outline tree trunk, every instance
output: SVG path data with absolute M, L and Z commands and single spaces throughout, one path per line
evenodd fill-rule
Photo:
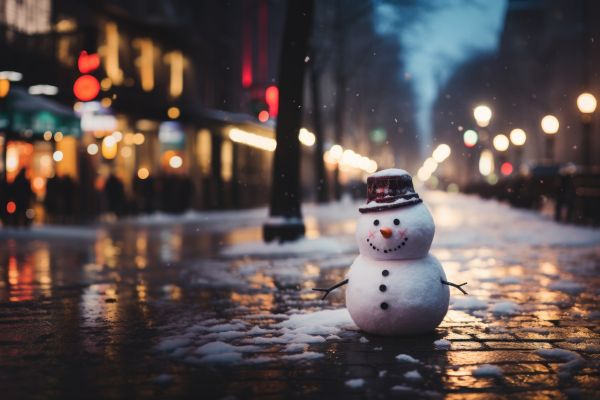
M 312 100 L 313 112 L 313 128 L 316 139 L 315 144 L 314 164 L 316 184 L 316 197 L 317 203 L 323 203 L 328 202 L 329 198 L 327 177 L 323 158 L 324 150 L 324 135 L 322 121 L 320 87 L 320 72 L 316 66 L 315 52 L 314 51 L 311 58 L 310 79 Z
M 335 7 L 335 20 L 334 24 L 336 49 L 335 72 L 336 100 L 334 115 L 334 139 L 336 144 L 342 145 L 342 138 L 344 134 L 345 97 L 347 82 L 345 70 L 345 31 L 342 10 L 343 5 L 341 0 L 337 0 Z M 334 175 L 334 196 L 336 200 L 340 200 L 342 190 L 339 178 L 339 164 L 336 164 Z
M 301 210 L 300 171 L 300 144 L 298 137 L 303 111 L 303 85 L 309 36 L 311 29 L 314 0 L 289 0 L 287 4 L 279 74 L 280 103 L 276 132 L 277 146 L 274 155 L 270 210 L 270 219 L 263 227 L 263 238 L 268 242 L 277 239 L 281 242 L 295 240 L 303 236 L 305 231 Z

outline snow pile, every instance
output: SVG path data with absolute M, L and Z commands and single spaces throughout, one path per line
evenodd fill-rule
M 501 278 L 498 282 L 499 284 L 504 285 L 520 284 L 521 283 L 521 279 L 517 277 L 512 276 L 508 276 L 508 277 Z
M 326 335 L 324 334 L 334 335 L 340 332 L 341 328 L 354 328 L 355 326 L 347 309 L 343 308 L 335 310 L 325 310 L 303 314 L 293 314 L 286 320 L 276 325 L 276 327 L 283 328 L 285 332 L 302 333 L 316 335 Z
M 550 284 L 548 288 L 552 290 L 564 292 L 569 294 L 576 295 L 586 290 L 586 286 L 580 283 L 569 281 L 558 281 Z
M 467 297 L 453 298 L 452 305 L 451 303 L 451 308 L 455 310 L 482 310 L 487 309 L 489 303 L 485 301 L 473 296 L 469 296 Z
M 414 392 L 414 389 L 409 386 L 403 385 L 393 385 L 390 390 L 394 393 L 397 394 L 408 394 Z
M 410 381 L 417 382 L 417 381 L 421 381 L 423 378 L 421 374 L 416 370 L 411 370 L 413 371 L 409 371 L 404 374 L 404 378 Z
M 434 343 L 435 349 L 446 350 L 450 349 L 451 345 L 451 343 L 449 340 L 445 339 L 441 339 L 434 341 Z
M 345 381 L 345 385 L 351 388 L 355 389 L 363 387 L 365 383 L 365 380 L 361 378 L 356 378 L 358 379 L 352 379 Z
M 309 351 L 304 351 L 306 352 L 290 355 L 286 355 L 282 356 L 282 359 L 290 361 L 295 361 L 312 360 L 316 359 L 321 358 L 324 356 L 322 353 L 320 353 Z
M 437 229 L 433 247 L 468 247 L 473 248 L 483 246 L 496 248 L 519 246 L 585 246 L 596 245 L 600 243 L 600 230 L 577 226 L 558 224 L 534 211 L 516 209 L 494 200 L 485 201 L 475 196 L 459 194 L 449 194 L 442 192 L 424 192 L 423 196 L 433 211 Z
M 400 354 L 395 357 L 395 359 L 398 361 L 404 363 L 419 363 L 419 360 L 412 357 L 412 356 L 405 354 Z
M 519 313 L 521 309 L 519 305 L 511 301 L 502 301 L 494 304 L 491 308 L 492 313 L 499 315 L 513 315 Z
M 330 340 L 341 340 L 338 334 L 345 330 L 356 330 L 348 312 L 345 308 L 336 310 L 325 310 L 303 314 L 268 314 L 248 315 L 247 319 L 255 322 L 255 324 L 239 319 L 234 319 L 227 321 L 220 319 L 207 319 L 187 327 L 178 327 L 179 331 L 184 330 L 181 334 L 164 337 L 155 347 L 156 350 L 187 363 L 200 364 L 253 364 L 270 362 L 278 360 L 297 362 L 313 360 L 324 357 L 323 353 L 315 351 L 310 346 L 324 343 Z M 273 352 L 272 346 L 277 346 L 277 352 Z
M 274 242 L 269 243 L 259 242 L 246 242 L 235 244 L 225 248 L 222 252 L 223 255 L 233 257 L 237 256 L 284 255 L 288 256 L 293 255 L 308 254 L 312 255 L 317 254 L 342 254 L 355 251 L 356 247 L 352 242 L 346 241 L 341 241 L 333 238 L 323 237 L 313 239 L 304 238 L 293 242 L 286 242 L 282 243 Z
M 493 365 L 489 364 L 485 364 L 477 367 L 472 373 L 473 376 L 478 377 L 490 377 L 499 378 L 503 376 L 503 369 L 498 366 Z
M 46 240 L 53 240 L 51 239 L 63 240 L 67 239 L 74 240 L 95 240 L 107 234 L 106 230 L 100 227 L 94 226 L 68 226 L 46 225 L 35 225 L 27 229 L 21 229 L 4 226 L 0 230 L 0 239 L 14 238 L 32 239 L 34 238 Z
M 574 373 L 580 369 L 585 365 L 585 360 L 577 353 L 569 350 L 561 349 L 538 349 L 535 353 L 549 360 L 564 362 L 559 368 L 558 376 L 562 378 L 569 378 Z

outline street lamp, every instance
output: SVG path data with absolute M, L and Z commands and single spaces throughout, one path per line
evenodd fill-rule
M 508 149 L 509 145 L 509 140 L 507 136 L 503 134 L 499 134 L 494 137 L 493 141 L 493 145 L 496 150 L 500 152 L 504 152 Z
M 518 146 L 523 146 L 526 141 L 526 135 L 525 131 L 519 128 L 515 128 L 517 129 L 513 129 L 510 133 L 510 140 L 513 145 Z
M 584 167 L 587 169 L 591 166 L 591 142 L 592 118 L 592 114 L 595 110 L 597 106 L 596 98 L 591 93 L 581 93 L 577 99 L 577 106 L 582 115 L 582 144 L 581 144 L 583 155 L 582 159 Z
M 489 124 L 492 117 L 492 111 L 488 106 L 484 105 L 480 105 L 476 107 L 475 107 L 473 111 L 473 115 L 477 124 L 481 127 L 487 127 Z
M 498 165 L 503 165 L 506 161 L 506 151 L 508 150 L 510 142 L 508 137 L 503 134 L 497 134 L 493 139 L 492 143 L 494 148 L 499 152 L 498 157 Z
M 515 164 L 517 168 L 522 164 L 523 145 L 525 144 L 527 136 L 525 130 L 518 128 L 514 128 L 510 133 L 510 141 L 515 147 L 516 156 L 516 160 Z
M 542 118 L 541 122 L 541 126 L 543 131 L 546 135 L 546 157 L 549 162 L 552 162 L 554 157 L 554 135 L 558 132 L 560 124 L 558 119 L 553 115 L 547 115 Z
M 479 104 L 473 110 L 473 116 L 477 125 L 481 128 L 477 134 L 469 133 L 469 137 L 464 136 L 465 143 L 471 150 L 469 151 L 470 161 L 470 168 L 471 173 L 476 174 L 475 169 L 475 164 L 480 156 L 480 149 L 485 148 L 489 139 L 488 133 L 484 128 L 489 126 L 493 114 L 491 108 L 483 104 Z M 470 147 L 468 143 L 473 143 Z M 478 141 L 480 145 L 477 145 Z

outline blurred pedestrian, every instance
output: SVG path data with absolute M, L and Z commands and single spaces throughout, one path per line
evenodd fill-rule
M 150 213 L 154 211 L 155 193 L 155 184 L 153 176 L 149 176 L 145 179 L 142 179 L 135 175 L 133 181 L 134 202 L 138 212 L 145 213 Z
M 4 173 L 0 177 L 0 219 L 5 226 L 7 223 L 7 212 L 8 192 L 9 188 Z
M 123 182 L 113 173 L 111 173 L 108 178 L 105 184 L 104 191 L 107 199 L 109 212 L 114 213 L 118 217 L 124 215 L 126 200 L 124 186 Z
M 30 180 L 26 177 L 26 173 L 25 169 L 21 169 L 15 178 L 12 184 L 12 188 L 13 200 L 16 206 L 14 213 L 17 226 L 29 226 L 31 220 L 28 216 L 32 205 L 33 193 Z

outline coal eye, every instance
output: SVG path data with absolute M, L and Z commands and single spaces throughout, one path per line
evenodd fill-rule
M 394 219 L 393 221 L 394 225 L 399 225 L 400 223 L 399 219 Z
M 379 224 L 379 220 L 374 220 L 373 224 L 376 226 L 380 225 Z

